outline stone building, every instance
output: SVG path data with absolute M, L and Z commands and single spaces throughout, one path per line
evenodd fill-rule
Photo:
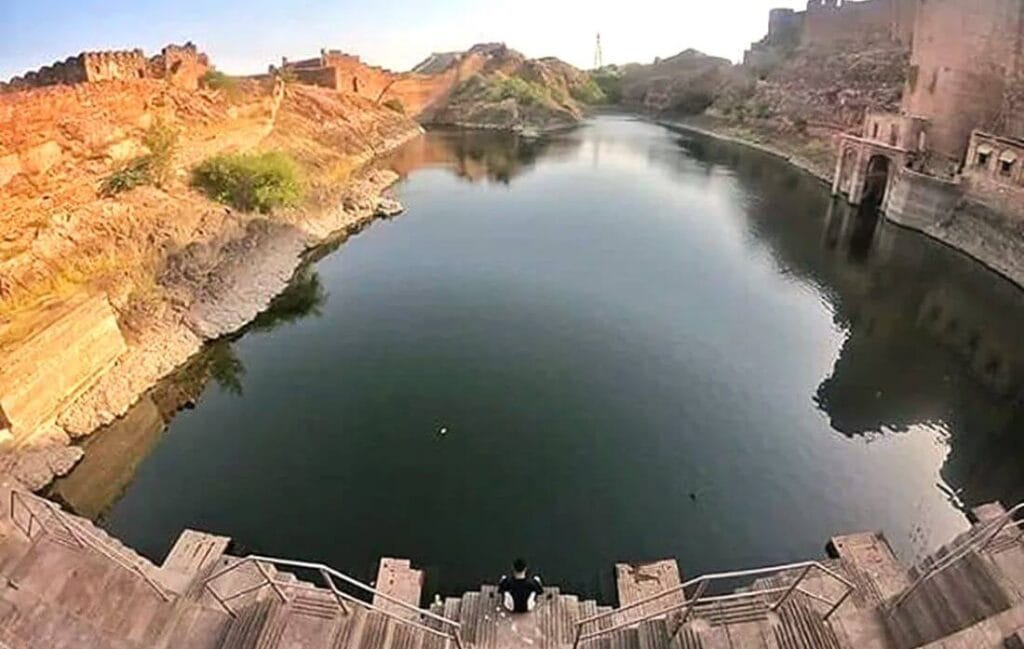
M 196 89 L 200 80 L 210 67 L 206 55 L 199 52 L 194 44 L 188 43 L 182 46 L 168 45 L 158 55 L 149 60 L 141 49 L 126 51 L 83 52 L 78 55 L 15 78 L 6 83 L 0 82 L 0 92 L 21 90 L 56 85 L 70 85 L 118 80 L 161 79 L 180 87 Z
M 949 211 L 964 197 L 1001 211 L 1024 215 L 1024 203 L 1019 159 L 1024 149 L 1022 107 L 1021 44 L 1024 39 L 1024 0 L 917 0 L 910 67 L 899 113 L 889 115 L 867 114 L 861 133 L 842 136 L 834 183 L 834 193 L 845 194 L 854 205 L 870 198 L 888 211 Z

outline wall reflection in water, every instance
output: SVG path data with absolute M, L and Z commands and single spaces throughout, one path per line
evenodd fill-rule
M 54 482 L 49 491 L 50 496 L 63 503 L 80 515 L 99 521 L 132 481 L 139 465 L 157 446 L 172 419 L 182 409 L 195 407 L 211 380 L 225 392 L 241 398 L 244 394 L 245 367 L 234 350 L 234 341 L 250 331 L 269 331 L 309 316 L 318 316 L 328 296 L 311 263 L 300 270 L 287 290 L 273 300 L 270 307 L 241 332 L 231 338 L 217 341 L 209 345 L 187 364 L 147 393 L 121 418 L 90 436 L 83 444 L 86 455 L 71 474 Z
M 1019 289 L 977 263 L 915 233 L 886 222 L 875 213 L 825 198 L 818 182 L 765 156 L 702 138 L 682 138 L 679 143 L 708 165 L 724 165 L 764 200 L 747 210 L 750 230 L 782 267 L 827 295 L 837 323 L 848 335 L 829 376 L 824 377 L 813 398 L 836 432 L 852 438 L 905 432 L 919 425 L 945 430 L 949 453 L 940 475 L 966 506 L 997 499 L 1024 500 L 1024 439 L 1021 435 L 1024 394 L 1024 342 L 1018 332 L 1024 317 L 1024 306 Z M 808 204 L 818 204 L 821 219 L 779 218 Z

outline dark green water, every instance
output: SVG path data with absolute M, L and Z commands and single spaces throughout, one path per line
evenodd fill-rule
M 911 559 L 966 527 L 962 506 L 1023 496 L 1020 393 L 1024 358 L 1022 293 L 975 263 L 921 236 L 831 207 L 825 186 L 769 156 L 624 118 L 602 117 L 571 133 L 535 144 L 495 135 L 433 133 L 396 156 L 392 164 L 406 177 L 396 190 L 408 213 L 374 225 L 310 267 L 288 294 L 241 339 L 222 343 L 90 445 L 140 435 L 105 466 L 83 464 L 56 492 L 146 554 L 161 558 L 184 526 L 230 534 L 252 552 L 319 560 L 368 579 L 381 555 L 408 557 L 431 571 L 432 587 L 451 593 L 495 579 L 514 555 L 525 555 L 548 581 L 585 594 L 607 593 L 613 562 L 675 556 L 687 575 L 822 556 L 825 543 L 835 533 L 883 529 L 905 558 Z M 109 498 L 81 488 L 90 470 L 101 477 Z M 196 408 L 170 416 L 188 396 L 199 396 Z

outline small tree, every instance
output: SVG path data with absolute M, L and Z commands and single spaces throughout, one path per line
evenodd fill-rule
M 150 180 L 156 187 L 162 187 L 170 180 L 173 169 L 173 162 L 178 148 L 179 132 L 161 120 L 157 120 L 146 132 L 143 138 L 143 145 L 150 151 L 149 158 L 149 168 Z

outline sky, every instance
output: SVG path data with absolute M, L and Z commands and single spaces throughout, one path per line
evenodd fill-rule
M 647 62 L 690 48 L 739 61 L 746 46 L 766 34 L 769 8 L 806 6 L 806 0 L 622 0 L 615 2 L 572 0 L 519 0 L 515 2 L 375 0 L 0 0 L 0 81 L 86 50 L 143 48 L 150 57 L 167 43 L 194 41 L 222 71 L 232 74 L 259 73 L 284 56 L 294 59 L 316 56 L 322 46 L 360 55 L 364 61 L 396 70 L 407 70 L 432 52 L 463 50 L 478 42 L 501 41 L 531 57 L 556 56 L 583 68 L 593 65 L 595 34 L 601 32 L 605 63 Z

